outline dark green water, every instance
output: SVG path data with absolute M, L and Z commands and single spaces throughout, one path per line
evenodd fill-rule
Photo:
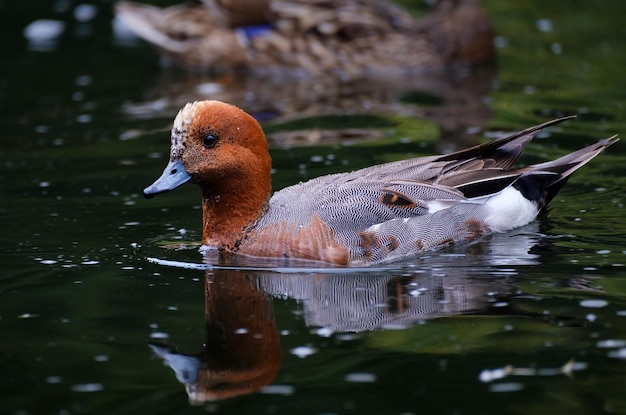
M 0 414 L 230 413 L 235 414 L 593 414 L 626 412 L 626 298 L 625 145 L 620 142 L 578 173 L 552 204 L 548 214 L 519 231 L 386 268 L 345 274 L 311 270 L 293 273 L 188 269 L 150 262 L 149 258 L 199 264 L 203 261 L 193 244 L 200 239 L 199 194 L 191 185 L 147 202 L 140 191 L 160 174 L 168 154 L 170 124 L 180 104 L 207 96 L 241 105 L 262 119 L 272 143 L 275 189 L 318 175 L 455 148 L 565 114 L 580 113 L 579 119 L 549 131 L 529 147 L 524 163 L 554 157 L 610 135 L 626 133 L 626 38 L 624 2 L 544 1 L 502 2 L 484 1 L 499 34 L 498 67 L 452 83 L 434 79 L 410 83 L 339 85 L 332 81 L 260 83 L 251 80 L 236 82 L 160 69 L 155 54 L 143 44 L 118 40 L 111 28 L 111 2 L 96 3 L 96 17 L 82 24 L 72 17 L 78 2 L 0 2 L 0 29 L 4 46 L 0 66 L 0 364 Z M 203 404 L 191 404 L 182 381 L 191 379 L 202 368 L 189 390 L 213 378 L 215 390 L 225 393 L 236 386 L 223 373 L 257 376 L 260 391 Z M 44 18 L 65 21 L 65 33 L 52 45 L 29 45 L 22 34 L 26 24 Z M 160 352 L 178 372 L 163 364 Z

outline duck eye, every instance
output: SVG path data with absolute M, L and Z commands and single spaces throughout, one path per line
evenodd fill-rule
M 205 148 L 210 148 L 214 147 L 217 142 L 217 138 L 215 135 L 211 134 L 207 134 L 204 138 L 203 140 L 203 144 Z

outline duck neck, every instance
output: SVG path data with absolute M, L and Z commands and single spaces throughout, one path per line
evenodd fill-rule
M 220 189 L 202 189 L 203 235 L 203 241 L 205 245 L 229 251 L 236 250 L 240 240 L 245 236 L 246 229 L 260 217 L 265 209 L 268 201 L 271 189 L 270 184 L 262 185 L 258 183 L 242 183 L 234 184 L 227 186 L 228 190 L 220 191 Z

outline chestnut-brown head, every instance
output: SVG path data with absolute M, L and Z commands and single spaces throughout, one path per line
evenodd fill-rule
M 233 189 L 233 183 L 242 182 L 248 190 L 255 192 L 255 187 L 267 194 L 270 190 L 270 177 L 271 163 L 264 134 L 258 122 L 248 114 L 235 106 L 218 101 L 199 101 L 186 104 L 179 112 L 174 121 L 171 133 L 171 143 L 170 160 L 161 177 L 144 191 L 145 197 L 151 197 L 159 193 L 171 190 L 184 183 L 189 182 L 199 185 L 205 194 L 221 194 L 243 189 Z

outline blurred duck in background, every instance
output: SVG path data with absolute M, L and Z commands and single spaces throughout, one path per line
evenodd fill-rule
M 473 66 L 492 61 L 495 56 L 492 27 L 486 14 L 477 0 L 438 0 L 429 15 L 419 20 L 397 5 L 377 0 L 203 0 L 191 4 L 187 3 L 165 8 L 125 1 L 116 3 L 116 15 L 130 30 L 153 45 L 162 56 L 165 64 L 200 71 L 269 74 L 315 75 L 332 73 L 345 79 L 367 76 L 383 75 L 387 76 L 445 70 L 451 68 Z

